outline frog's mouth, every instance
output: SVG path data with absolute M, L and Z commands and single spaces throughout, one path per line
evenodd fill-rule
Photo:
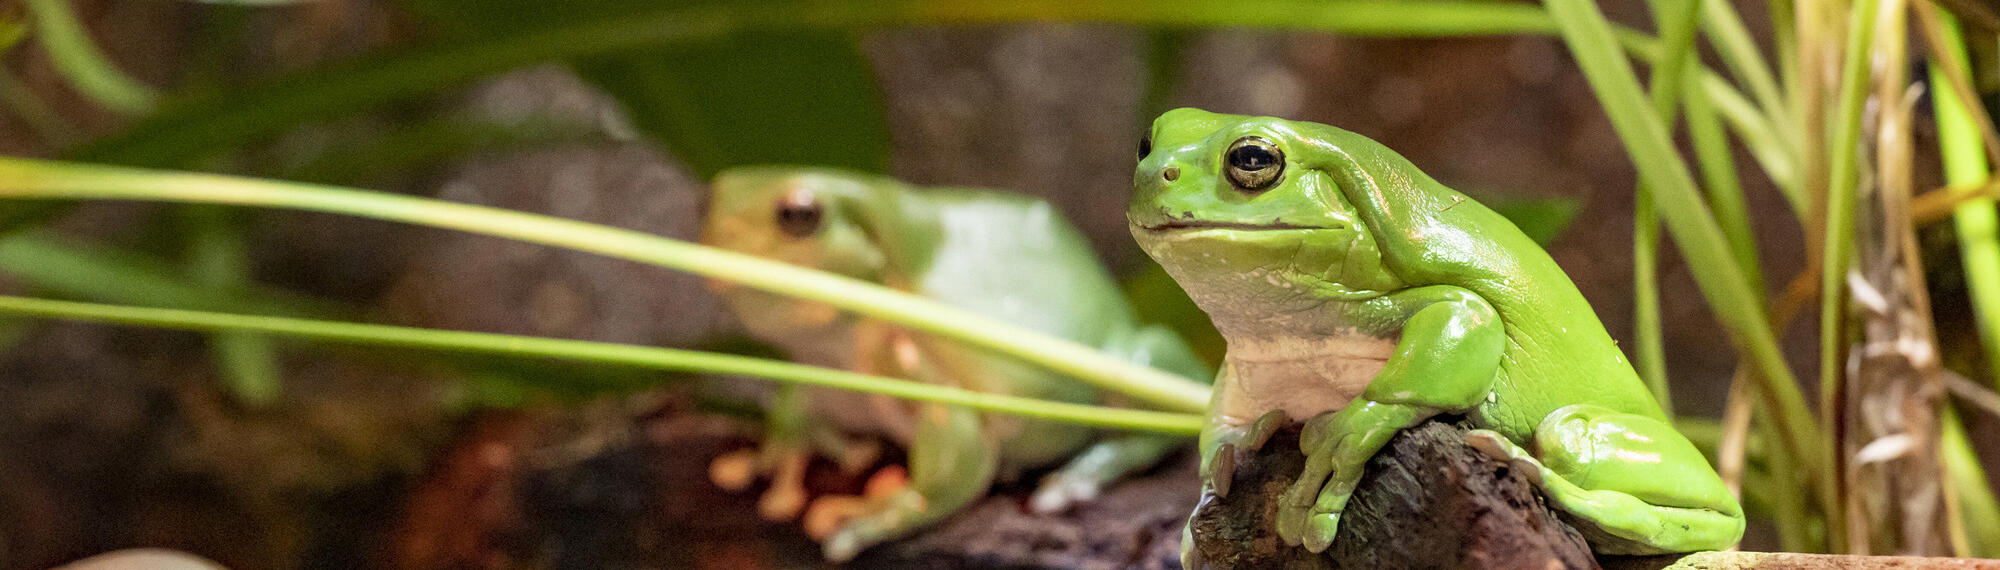
M 1169 219 L 1163 221 L 1147 223 L 1133 223 L 1136 227 L 1151 232 L 1167 232 L 1180 230 L 1227 229 L 1253 231 L 1276 230 L 1299 230 L 1338 229 L 1285 223 L 1276 220 L 1266 223 L 1235 222 L 1192 219 Z

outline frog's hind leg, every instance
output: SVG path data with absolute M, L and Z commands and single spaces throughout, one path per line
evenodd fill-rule
M 1043 514 L 1060 512 L 1075 504 L 1095 499 L 1104 487 L 1121 478 L 1152 466 L 1163 457 L 1187 441 L 1186 437 L 1155 435 L 1125 435 L 1097 442 L 1044 479 L 1029 501 L 1031 510 Z
M 1492 430 L 1474 430 L 1467 440 L 1477 448 L 1526 468 L 1549 502 L 1565 513 L 1600 554 L 1649 554 L 1727 549 L 1739 541 L 1745 526 L 1739 505 L 1694 446 L 1666 423 L 1651 417 L 1614 411 L 1595 405 L 1574 405 L 1555 410 L 1535 428 L 1532 454 Z

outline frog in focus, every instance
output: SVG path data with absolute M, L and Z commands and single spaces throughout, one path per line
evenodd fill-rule
M 1158 117 L 1141 146 L 1128 217 L 1134 239 L 1187 291 L 1225 337 L 1228 348 L 1210 402 L 1210 420 L 1200 439 L 1204 491 L 1226 497 L 1234 465 L 1284 423 L 1303 422 L 1304 469 L 1278 499 L 1277 530 L 1282 541 L 1320 553 L 1330 545 L 1366 462 L 1398 431 L 1440 414 L 1461 415 L 1472 428 L 1467 442 L 1522 469 L 1601 554 L 1646 554 L 1730 548 L 1745 528 L 1740 505 L 1696 448 L 1674 429 L 1578 290 L 1547 254 L 1501 215 L 1430 178 L 1400 155 L 1361 135 L 1315 123 L 1177 109 Z M 1184 540 L 1183 557 L 1188 569 L 1202 564 Z
M 1202 363 L 1180 337 L 1161 327 L 1139 325 L 1132 308 L 1082 236 L 1049 203 L 1023 196 L 966 189 L 918 189 L 891 179 L 832 169 L 748 166 L 723 172 L 715 178 L 702 238 L 704 244 L 878 283 L 1114 353 L 1134 362 L 1193 378 L 1212 377 L 1214 369 Z M 774 476 L 758 507 L 768 519 L 789 520 L 805 509 L 808 532 L 821 538 L 826 558 L 843 561 L 872 545 L 909 534 L 984 497 L 992 481 L 1062 463 L 1043 480 L 1028 504 L 1037 512 L 1056 512 L 1093 497 L 1109 482 L 1147 467 L 1186 442 L 1186 438 L 1151 434 L 1098 434 L 1091 428 L 825 388 L 783 386 L 767 408 L 767 434 L 753 457 L 723 457 L 711 470 L 725 487 L 746 487 L 745 469 Z M 831 306 L 711 280 L 713 288 L 752 335 L 807 363 L 987 392 L 1071 402 L 1102 402 L 1100 391 L 1081 381 L 994 353 L 837 310 Z M 806 462 L 817 453 L 845 466 L 865 466 L 875 459 L 866 437 L 882 437 L 908 449 L 908 487 L 865 497 L 826 497 L 806 508 L 803 478 Z M 829 510 L 842 510 L 832 528 L 814 530 Z

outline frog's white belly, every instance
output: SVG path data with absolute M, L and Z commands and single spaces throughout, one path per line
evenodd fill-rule
M 1395 347 L 1395 340 L 1360 334 L 1316 337 L 1294 336 L 1266 336 L 1230 339 L 1225 363 L 1234 378 L 1223 387 L 1214 412 L 1222 422 L 1239 425 L 1251 422 L 1270 410 L 1283 410 L 1292 420 L 1305 420 L 1323 412 L 1342 409 L 1361 393 L 1383 367 Z

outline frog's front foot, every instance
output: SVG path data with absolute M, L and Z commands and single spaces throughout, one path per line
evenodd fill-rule
M 1302 546 L 1315 553 L 1325 551 L 1333 542 L 1344 507 L 1358 484 L 1367 460 L 1383 447 L 1396 432 L 1432 415 L 1433 411 L 1415 406 L 1358 401 L 1340 411 L 1323 413 L 1306 422 L 1299 444 L 1307 459 L 1299 477 L 1280 497 L 1276 524 L 1279 537 L 1289 545 Z
M 1211 490 L 1219 497 L 1226 498 L 1229 494 L 1240 452 L 1258 452 L 1273 434 L 1289 422 L 1289 417 L 1281 410 L 1270 410 L 1249 424 L 1216 428 L 1212 450 L 1204 456 L 1200 473 L 1205 490 Z
M 923 497 L 910 488 L 906 470 L 898 466 L 890 466 L 876 472 L 865 485 L 861 496 L 839 495 L 824 496 L 814 501 L 802 520 L 802 529 L 811 537 L 821 542 L 825 558 L 836 562 L 849 560 L 865 549 L 893 537 L 896 530 L 902 528 L 893 513 L 923 510 Z
M 793 448 L 777 449 L 768 448 L 762 451 L 744 450 L 722 455 L 711 462 L 709 472 L 711 482 L 724 490 L 739 491 L 747 489 L 763 474 L 772 475 L 770 486 L 759 499 L 758 512 L 762 518 L 776 522 L 784 522 L 796 519 L 805 507 L 808 496 L 803 480 L 811 457 L 805 450 Z

